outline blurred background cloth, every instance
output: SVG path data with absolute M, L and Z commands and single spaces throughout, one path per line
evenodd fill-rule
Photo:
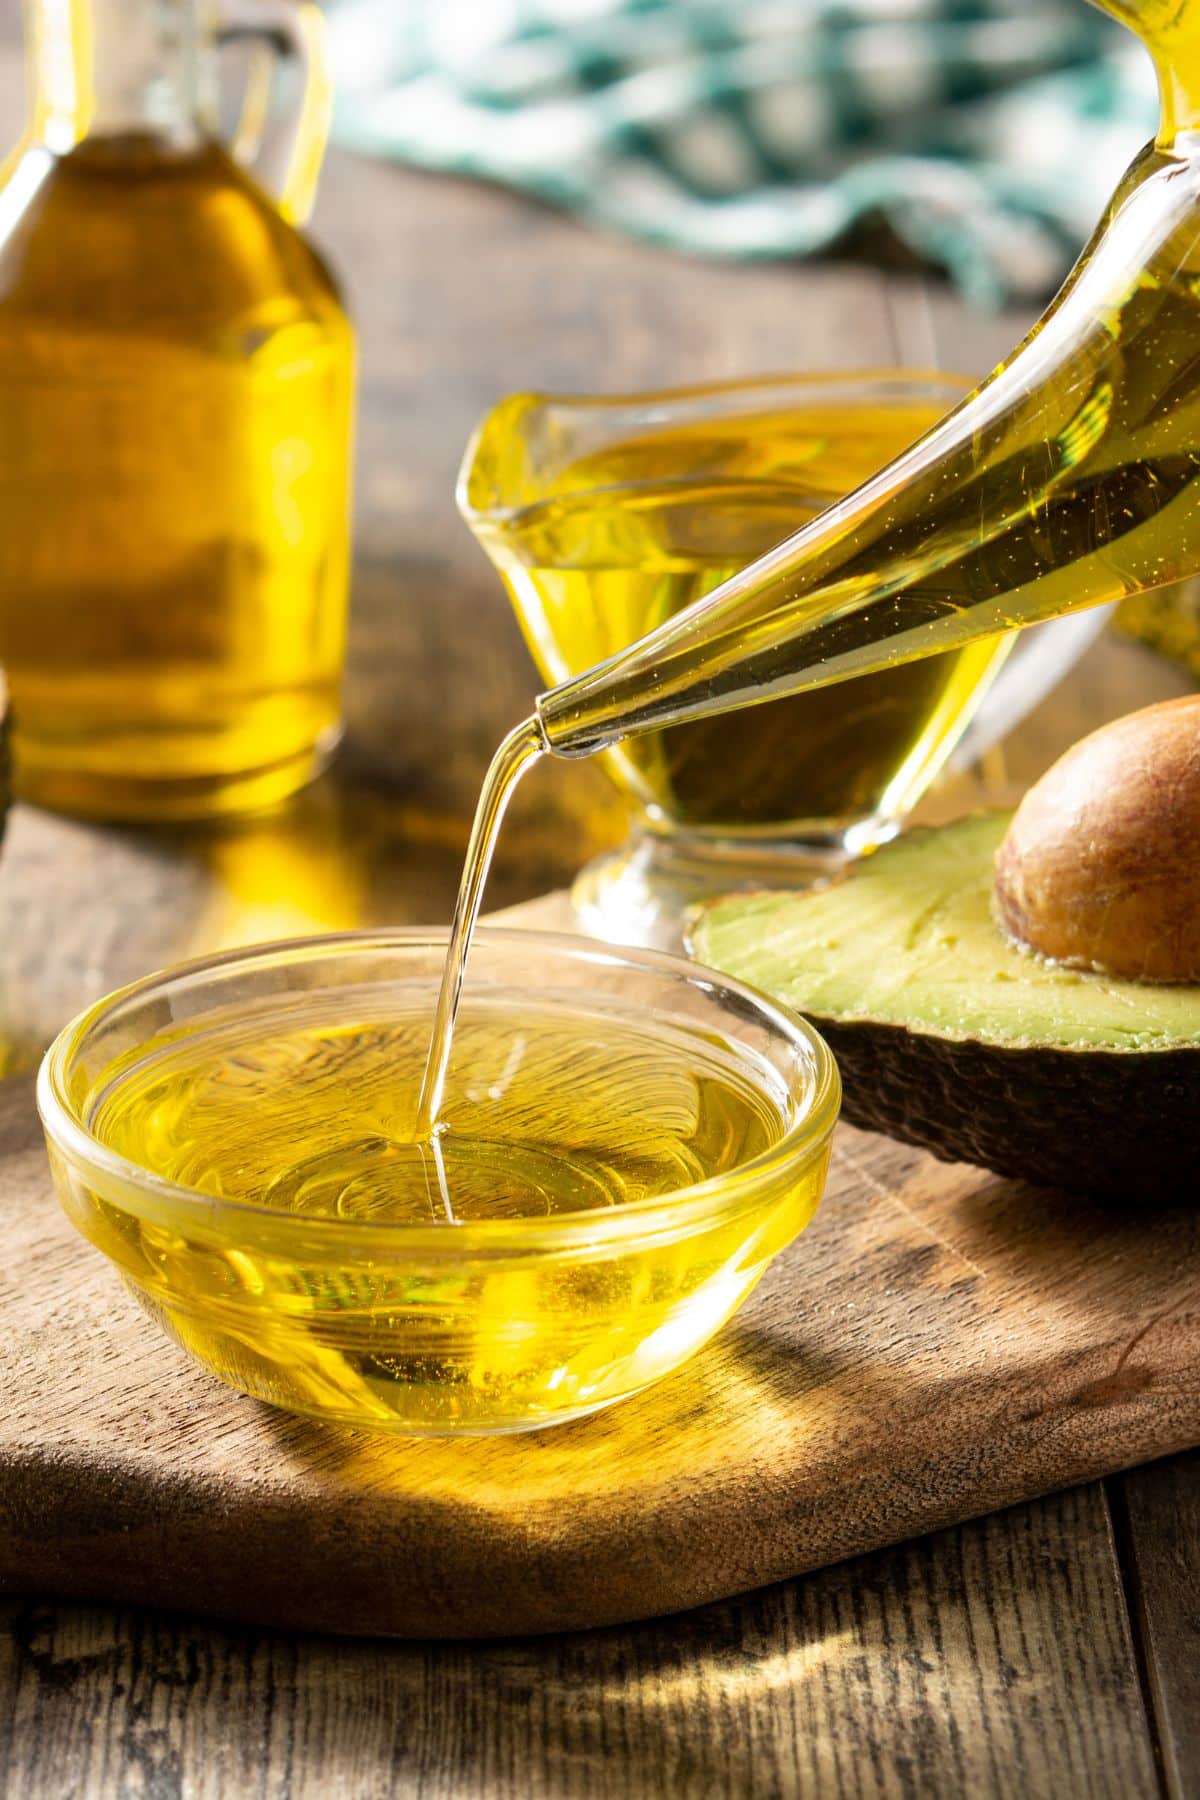
M 1081 0 L 573 0 L 330 0 L 330 27 L 339 95 L 334 131 L 343 145 L 429 168 L 502 181 L 611 229 L 685 251 L 728 258 L 807 257 L 881 222 L 923 261 L 939 265 L 971 298 L 1039 300 L 1055 287 L 1083 243 L 1121 170 L 1155 127 L 1154 75 L 1139 43 Z

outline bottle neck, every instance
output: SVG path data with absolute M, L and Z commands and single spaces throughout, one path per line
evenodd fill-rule
M 84 138 L 149 134 L 184 145 L 205 134 L 212 118 L 210 34 L 199 0 L 27 0 L 28 56 L 33 78 L 32 119 L 34 136 L 55 151 L 65 151 Z

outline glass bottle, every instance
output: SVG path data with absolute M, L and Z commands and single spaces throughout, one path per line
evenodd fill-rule
M 218 24 L 199 0 L 30 0 L 31 123 L 0 185 L 0 656 L 11 690 L 16 791 L 44 805 L 101 817 L 164 819 L 204 816 L 274 802 L 308 780 L 336 744 L 345 632 L 353 335 L 327 268 L 292 223 L 308 209 L 323 146 L 329 96 L 321 59 L 320 18 L 311 6 L 244 0 Z M 249 45 L 251 82 L 231 149 L 216 134 L 217 35 Z M 300 99 L 286 128 L 272 125 L 267 63 L 292 64 Z M 256 160 L 258 172 L 278 179 L 276 201 L 243 163 Z
M 1163 111 L 1158 136 L 1132 163 L 1063 290 L 1013 355 L 943 420 L 883 470 L 757 561 L 626 649 L 542 696 L 537 706 L 546 749 L 573 756 L 609 747 L 625 736 L 816 688 L 989 638 L 993 634 L 1173 583 L 1200 572 L 1200 67 L 1200 0 L 1114 0 L 1109 10 L 1144 36 L 1159 72 Z

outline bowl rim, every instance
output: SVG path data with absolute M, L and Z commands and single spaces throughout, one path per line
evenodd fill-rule
M 48 1142 L 84 1175 L 96 1172 L 136 1192 L 212 1222 L 219 1216 L 317 1238 L 335 1236 L 365 1245 L 369 1238 L 403 1244 L 435 1255 L 460 1258 L 468 1242 L 509 1253 L 560 1246 L 581 1235 L 591 1242 L 651 1234 L 660 1226 L 673 1235 L 716 1214 L 732 1213 L 770 1177 L 786 1168 L 799 1173 L 825 1151 L 840 1112 L 842 1082 L 832 1051 L 810 1022 L 764 993 L 694 959 L 540 928 L 482 925 L 474 941 L 515 948 L 533 938 L 552 956 L 643 969 L 738 998 L 785 1038 L 808 1054 L 813 1076 L 808 1102 L 772 1146 L 734 1169 L 661 1195 L 623 1205 L 542 1216 L 425 1223 L 297 1214 L 248 1200 L 223 1198 L 167 1179 L 105 1145 L 72 1109 L 64 1087 L 70 1053 L 92 1027 L 115 1008 L 175 982 L 260 961 L 319 960 L 327 953 L 396 949 L 445 948 L 448 928 L 402 927 L 333 932 L 258 943 L 170 964 L 108 993 L 69 1020 L 46 1050 L 35 1083 L 37 1107 Z
M 514 525 L 548 505 L 547 492 L 523 498 L 497 497 L 487 502 L 473 496 L 473 488 L 483 448 L 509 415 L 523 424 L 536 415 L 555 411 L 614 416 L 648 407 L 658 415 L 654 422 L 660 429 L 669 415 L 704 417 L 722 415 L 740 400 L 785 393 L 801 394 L 816 403 L 822 396 L 845 392 L 855 396 L 854 404 L 865 406 L 881 392 L 893 391 L 945 400 L 947 412 L 964 399 L 980 378 L 951 370 L 942 370 L 916 365 L 899 364 L 803 371 L 787 371 L 659 388 L 631 389 L 614 393 L 546 389 L 514 390 L 500 397 L 477 422 L 468 439 L 456 476 L 454 498 L 460 516 L 475 534 Z M 731 487 L 755 486 L 756 481 L 728 480 Z

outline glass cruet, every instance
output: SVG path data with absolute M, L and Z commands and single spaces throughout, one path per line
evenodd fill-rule
M 97 816 L 152 819 L 203 816 L 276 801 L 309 778 L 337 742 L 346 610 L 353 334 L 330 274 L 295 224 L 309 210 L 330 110 L 318 11 L 286 0 L 241 0 L 215 8 L 196 0 L 30 0 L 27 32 L 31 119 L 0 186 L 0 499 L 0 653 L 13 699 L 16 790 L 46 805 Z M 223 136 L 218 124 L 220 59 L 237 54 L 246 76 L 238 122 Z

